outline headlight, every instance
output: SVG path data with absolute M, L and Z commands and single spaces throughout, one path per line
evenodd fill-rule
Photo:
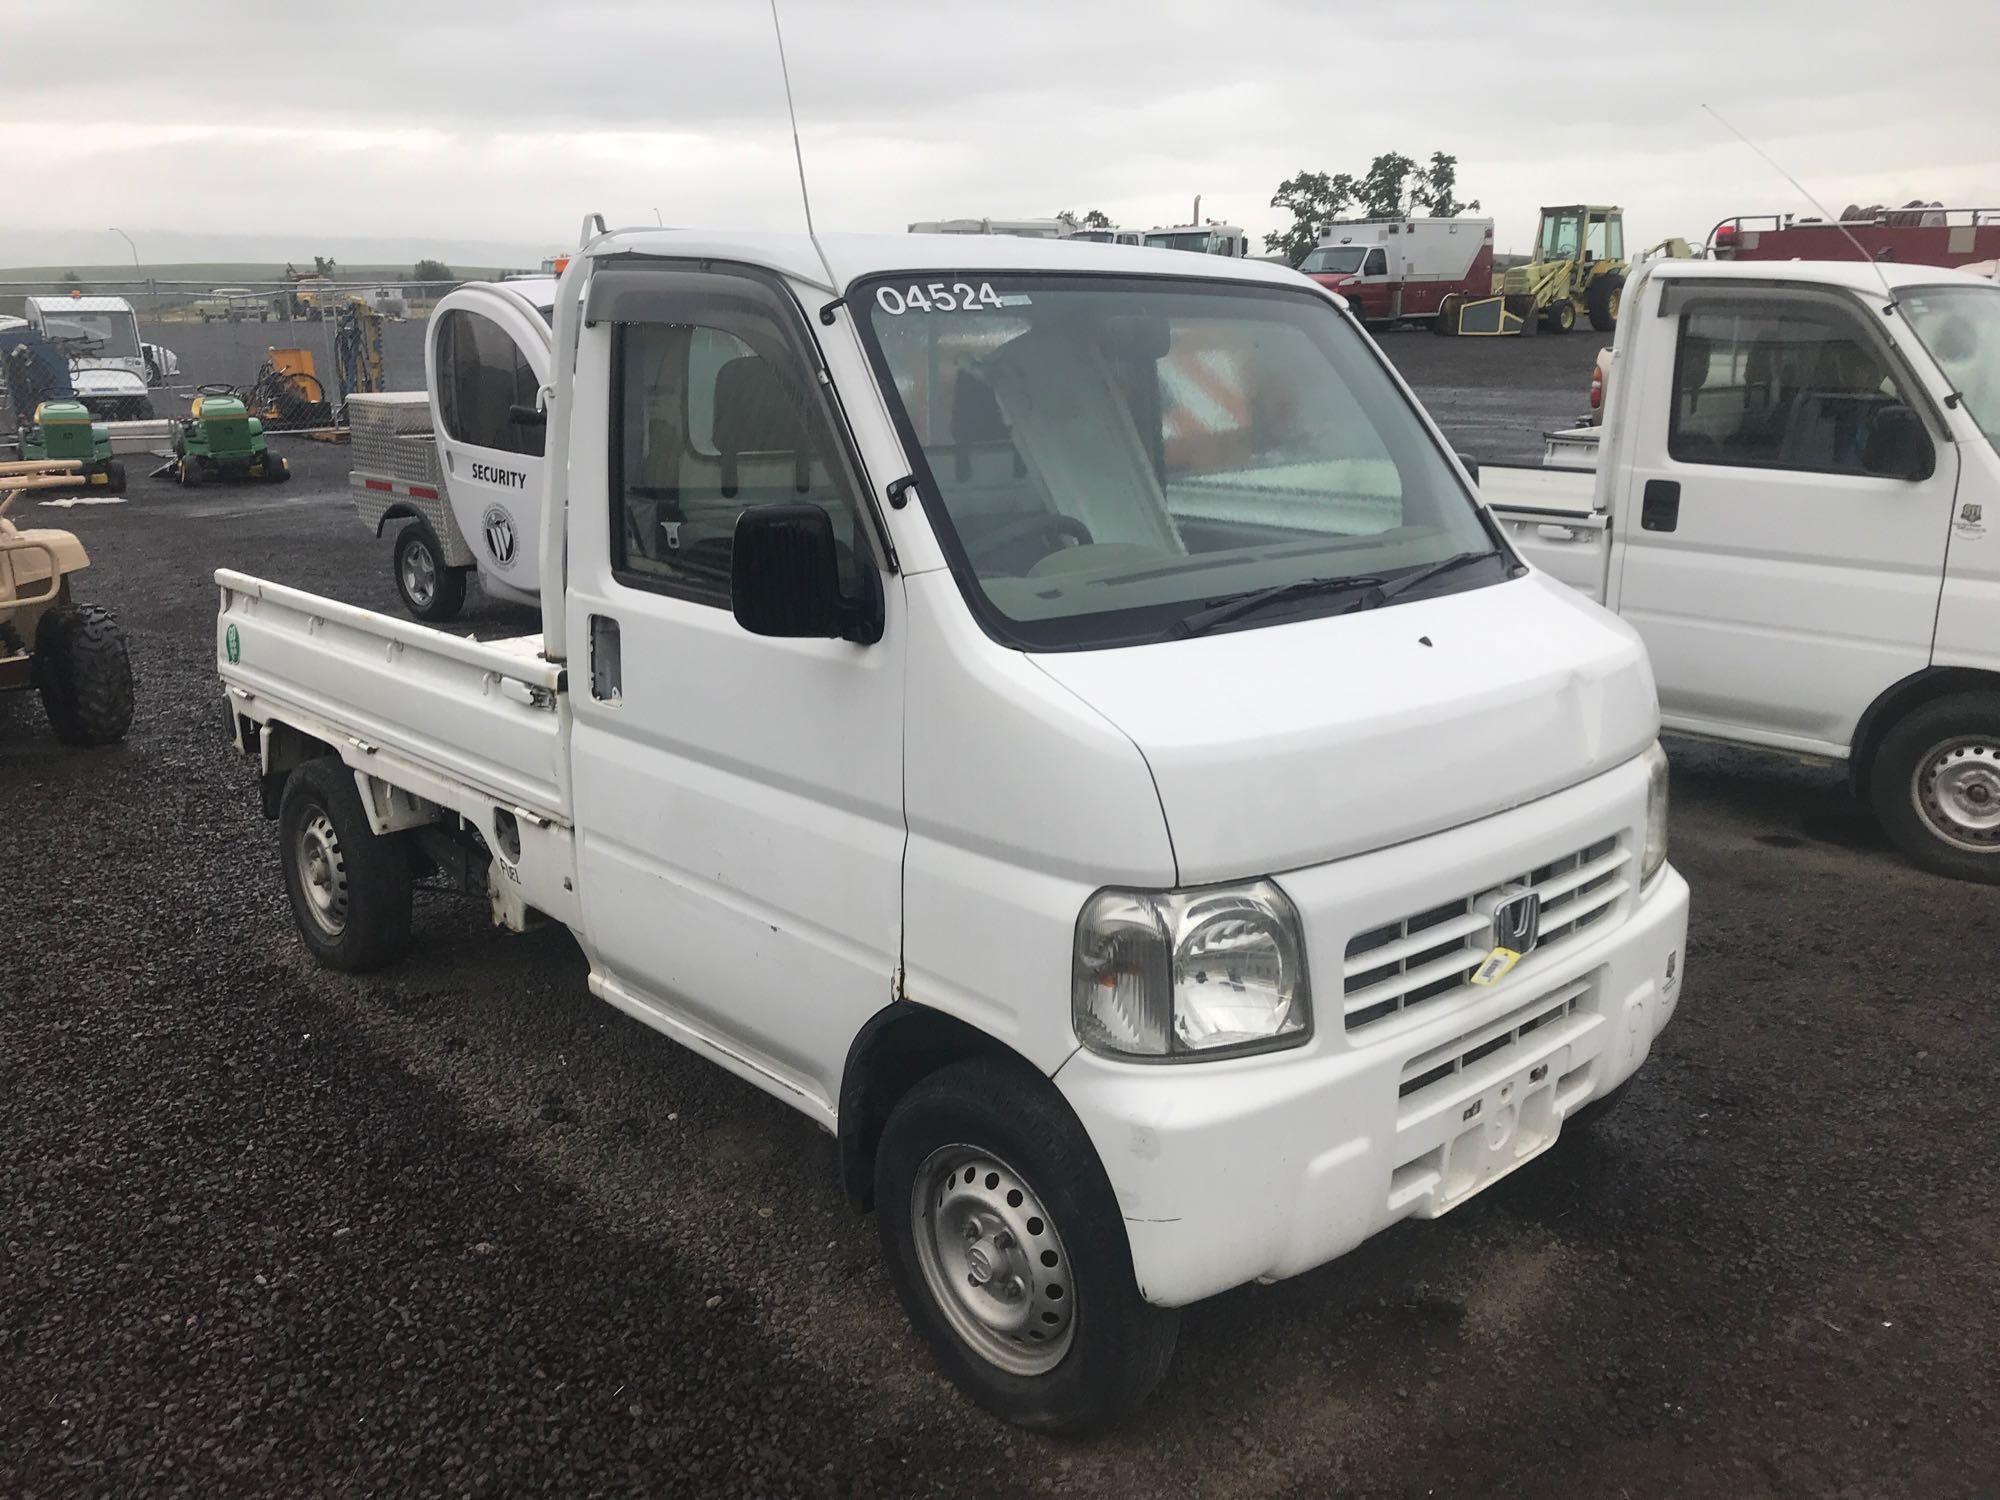
M 1642 868 L 1642 882 L 1650 880 L 1666 861 L 1668 846 L 1669 772 L 1667 755 L 1656 740 L 1644 754 L 1649 779 L 1646 834 Z
M 1078 918 L 1073 967 L 1073 1019 L 1078 1040 L 1094 1051 L 1127 1058 L 1178 1059 L 1269 1050 L 1301 1044 L 1311 1033 L 1310 1000 L 1298 917 L 1288 898 L 1270 881 L 1163 893 L 1109 889 L 1092 896 Z

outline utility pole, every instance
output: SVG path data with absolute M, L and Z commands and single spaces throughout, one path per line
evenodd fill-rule
M 108 231 L 117 234 L 125 241 L 132 256 L 136 278 L 143 279 L 143 275 L 135 245 L 128 233 L 112 225 Z

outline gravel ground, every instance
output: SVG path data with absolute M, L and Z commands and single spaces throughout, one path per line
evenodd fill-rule
M 389 974 L 352 979 L 312 967 L 295 938 L 251 777 L 226 748 L 212 663 L 213 567 L 231 565 L 389 609 L 388 549 L 353 524 L 341 450 L 287 440 L 300 479 L 283 490 L 138 484 L 130 504 L 59 511 L 93 550 L 87 597 L 116 604 L 131 635 L 141 704 L 128 745 L 92 754 L 59 750 L 31 699 L 0 700 L 0 868 L 7 870 L 0 1109 L 0 1494 L 880 1494 L 1993 1496 L 2000 1463 L 1996 1161 L 1992 1120 L 2000 893 L 1919 875 L 1887 850 L 1826 769 L 1676 744 L 1673 854 L 1696 890 L 1685 1000 L 1621 1113 L 1436 1223 L 1404 1225 L 1329 1268 L 1190 1309 L 1170 1380 L 1129 1431 L 1087 1444 L 1026 1437 L 969 1408 L 931 1369 L 878 1268 L 873 1226 L 840 1199 L 831 1143 L 789 1110 L 587 997 L 582 956 L 562 932 L 502 938 L 466 898 L 422 897 L 416 956 Z M 1451 345 L 1403 334 L 1398 359 L 1477 349 L 1440 387 L 1442 411 L 1507 349 L 1544 360 L 1548 346 Z M 1581 383 L 1552 368 L 1527 438 L 1564 420 Z M 534 628 L 532 616 L 479 603 L 467 622 L 482 632 Z

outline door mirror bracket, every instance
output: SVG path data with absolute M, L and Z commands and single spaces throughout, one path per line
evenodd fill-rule
M 830 516 L 820 506 L 804 503 L 784 503 L 748 507 L 736 518 L 731 555 L 731 607 L 735 620 L 748 632 L 769 637 L 843 639 L 866 645 L 881 639 L 883 628 L 883 599 L 879 577 L 871 567 L 862 567 L 862 597 L 857 600 L 842 595 L 838 552 Z

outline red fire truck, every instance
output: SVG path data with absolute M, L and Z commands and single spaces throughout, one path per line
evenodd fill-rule
M 1366 323 L 1383 323 L 1435 318 L 1443 298 L 1453 292 L 1485 298 L 1493 291 L 1493 219 L 1460 217 L 1456 218 L 1387 218 L 1332 222 L 1321 227 L 1318 244 L 1298 266 L 1314 280 L 1346 297 Z
M 1707 246 L 1715 258 L 1751 260 L 1850 260 L 1867 258 L 1952 268 L 2000 257 L 2000 209 L 1949 208 L 1936 204 L 1913 203 L 1902 208 L 1847 208 L 1838 221 L 1782 215 L 1741 216 L 1720 221 L 1709 234 Z

